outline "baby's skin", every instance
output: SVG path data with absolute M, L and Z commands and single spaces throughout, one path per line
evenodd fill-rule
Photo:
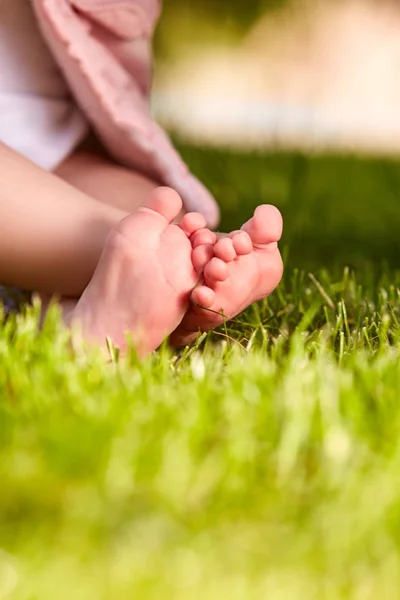
M 282 233 L 282 218 L 278 209 L 270 205 L 259 205 L 256 210 L 253 217 L 243 225 L 240 231 L 235 231 L 227 236 L 218 236 L 208 230 L 195 232 L 192 239 L 194 265 L 202 275 L 201 282 L 192 292 L 190 305 L 180 325 L 171 337 L 171 342 L 177 346 L 182 346 L 194 340 L 199 332 L 213 329 L 235 317 L 253 303 L 269 296 L 280 283 L 283 272 L 283 264 L 278 246 Z
M 270 206 L 259 206 L 253 217 L 240 230 L 219 238 L 205 227 L 205 218 L 197 213 L 186 214 L 178 224 L 174 223 L 182 208 L 182 202 L 178 194 L 169 188 L 157 188 L 146 204 L 121 221 L 110 233 L 94 275 L 68 319 L 79 325 L 85 338 L 103 344 L 107 338 L 124 353 L 131 337 L 140 356 L 145 356 L 155 350 L 169 335 L 173 346 L 181 346 L 192 341 L 199 332 L 215 328 L 226 320 L 234 317 L 252 303 L 269 295 L 279 283 L 283 270 L 278 244 L 282 230 L 282 220 L 278 210 Z

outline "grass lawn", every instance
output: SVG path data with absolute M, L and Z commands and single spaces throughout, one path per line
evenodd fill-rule
M 0 332 L 0 600 L 106 600 L 110 599 L 203 600 L 397 599 L 400 587 L 400 272 L 400 162 L 346 157 L 308 157 L 297 154 L 243 155 L 185 147 L 183 151 L 190 164 L 215 193 L 224 208 L 224 227 L 237 227 L 260 202 L 275 202 L 284 213 L 286 228 L 282 247 L 288 264 L 285 279 L 278 291 L 217 333 L 201 337 L 195 345 L 175 355 L 165 348 L 140 365 L 133 354 L 120 364 L 105 365 L 100 355 L 74 356 L 54 312 L 38 334 L 36 308 L 6 322 Z

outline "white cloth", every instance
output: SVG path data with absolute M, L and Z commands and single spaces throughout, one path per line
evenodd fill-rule
M 88 125 L 69 95 L 68 89 L 50 54 L 38 30 L 29 0 L 0 0 L 0 141 L 47 170 L 52 170 L 68 156 L 80 142 L 88 131 Z

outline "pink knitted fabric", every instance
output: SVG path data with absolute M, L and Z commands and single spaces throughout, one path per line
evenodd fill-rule
M 205 215 L 210 226 L 216 226 L 219 219 L 219 211 L 215 201 L 207 190 L 188 170 L 166 134 L 153 120 L 150 113 L 148 98 L 151 89 L 152 67 L 151 39 L 160 11 L 160 0 L 32 0 L 41 31 L 74 96 L 109 152 L 122 164 L 134 168 L 175 189 L 181 196 L 187 209 L 201 212 Z

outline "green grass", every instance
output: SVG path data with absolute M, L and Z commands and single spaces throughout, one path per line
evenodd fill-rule
M 290 154 L 250 156 L 184 148 L 185 157 L 222 202 L 225 228 L 239 225 L 259 202 L 275 202 L 285 215 L 286 228 L 283 249 L 288 261 L 284 283 L 268 301 L 259 303 L 226 327 L 177 354 L 165 348 L 141 364 L 133 353 L 119 364 L 107 364 L 96 352 L 87 357 L 74 353 L 54 311 L 38 333 L 36 307 L 6 321 L 0 332 L 0 597 L 18 600 L 141 599 L 212 600 L 221 598 L 265 600 L 398 598 L 400 565 L 400 326 L 399 226 L 400 163 L 392 161 L 344 157 L 309 157 Z

